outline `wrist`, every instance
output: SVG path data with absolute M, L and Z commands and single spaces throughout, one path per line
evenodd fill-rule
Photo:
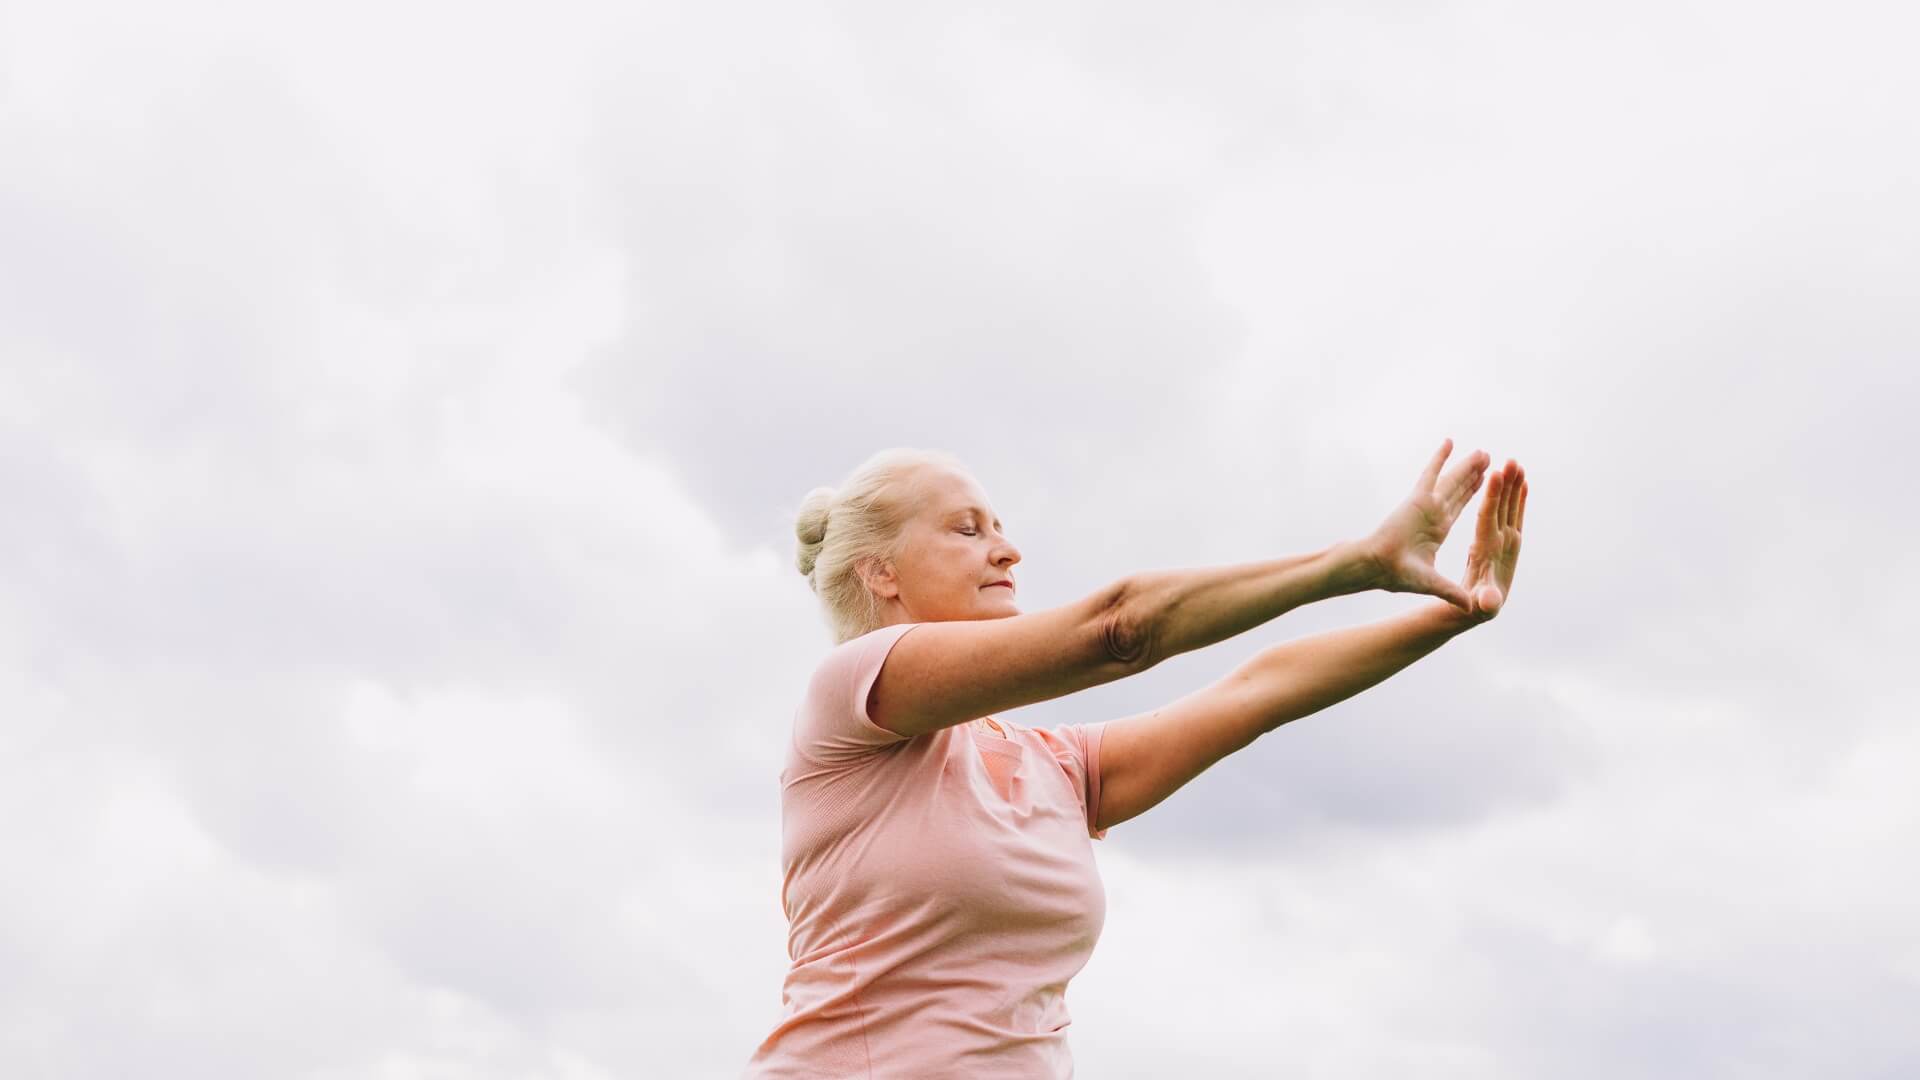
M 1380 588 L 1386 580 L 1386 568 L 1376 546 L 1368 540 L 1349 540 L 1335 544 L 1326 551 L 1330 595 L 1344 595 L 1369 591 Z

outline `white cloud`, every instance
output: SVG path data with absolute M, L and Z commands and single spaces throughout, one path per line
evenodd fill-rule
M 1059 603 L 1133 570 L 1300 552 L 1373 525 L 1444 434 L 1529 467 L 1529 544 L 1509 614 L 1374 691 L 1268 736 L 1101 845 L 1107 934 L 1072 992 L 1075 1053 L 1087 1075 L 1891 1075 L 1916 1065 L 1904 1032 L 1920 983 L 1907 844 L 1917 823 L 1904 625 L 1915 600 L 1900 434 L 1912 393 L 1913 150 L 1897 138 L 1916 93 L 1897 12 L 1685 6 L 1593 16 L 1490 8 L 1166 12 L 1085 6 L 917 15 L 886 6 L 563 7 L 541 15 L 432 4 L 234 11 L 100 3 L 7 11 L 0 243 L 0 837 L 15 867 L 0 895 L 0 1070 L 10 1075 L 733 1076 L 777 1018 L 786 936 L 779 908 L 778 743 L 825 633 L 789 548 L 792 506 L 881 445 L 941 445 L 974 463 L 1023 549 L 1027 607 Z M 1404 609 L 1406 597 L 1321 604 L 1150 674 L 1035 709 L 1029 723 L 1102 720 L 1180 696 L 1271 641 Z

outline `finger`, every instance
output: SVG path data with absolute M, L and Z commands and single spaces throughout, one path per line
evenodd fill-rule
M 1415 490 L 1423 493 L 1433 491 L 1441 468 L 1451 451 L 1453 444 L 1449 436 L 1442 444 L 1421 474 Z
M 1485 476 L 1486 457 L 1483 451 L 1477 451 L 1456 468 L 1448 485 L 1444 503 L 1450 513 L 1457 514 L 1471 498 L 1474 492 L 1478 490 Z
M 1498 509 L 1503 488 L 1503 474 L 1495 471 L 1490 478 L 1477 523 L 1477 537 L 1490 538 L 1497 525 L 1498 519 Z
M 1502 472 L 1502 490 L 1500 504 L 1497 511 L 1496 524 L 1502 527 L 1510 520 L 1510 507 L 1513 494 L 1517 486 L 1515 479 L 1516 462 L 1509 458 Z
M 1520 497 L 1525 485 L 1525 473 L 1523 468 L 1517 468 L 1512 494 L 1509 499 L 1506 518 L 1508 526 L 1518 530 L 1520 506 Z
M 1516 517 L 1515 526 L 1516 531 L 1523 531 L 1524 518 L 1526 506 L 1528 487 L 1523 481 L 1520 491 L 1518 512 Z

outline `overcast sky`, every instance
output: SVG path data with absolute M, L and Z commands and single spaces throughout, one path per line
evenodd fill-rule
M 1920 1074 L 1920 809 L 1912 427 L 1920 337 L 1920 82 L 1913 17 L 1889 4 L 970 4 L 937 12 L 899 4 L 292 5 L 0 3 L 0 1074 L 12 1077 L 733 1078 L 778 1019 L 785 950 L 777 773 L 794 706 L 831 637 L 794 561 L 793 510 L 883 446 L 939 447 L 969 463 L 1022 551 L 1023 608 L 1063 604 L 1130 572 L 1298 554 L 1372 529 L 1444 437 L 1527 467 L 1527 543 L 1507 611 L 1376 690 L 1269 735 L 1095 846 L 1110 906 L 1102 941 L 1069 992 L 1073 1051 L 1084 1077 L 1890 1077 Z M 1324 602 L 1135 678 L 1011 714 L 1030 726 L 1112 719 L 1181 697 L 1279 640 L 1405 611 L 1417 598 L 1373 594 Z M 1440 559 L 1461 571 L 1470 516 Z

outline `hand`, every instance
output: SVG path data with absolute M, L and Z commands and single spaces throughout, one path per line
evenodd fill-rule
M 1442 477 L 1441 469 L 1452 449 L 1452 439 L 1447 439 L 1424 469 L 1409 496 L 1364 543 L 1374 569 L 1373 586 L 1387 591 L 1420 593 L 1436 596 L 1471 614 L 1474 610 L 1468 591 L 1435 570 L 1434 557 L 1456 519 L 1479 486 L 1489 457 L 1478 449 Z
M 1503 470 L 1493 473 L 1480 513 L 1462 584 L 1471 601 L 1470 611 L 1477 623 L 1496 617 L 1509 594 L 1520 549 L 1527 492 L 1524 470 L 1509 458 Z

